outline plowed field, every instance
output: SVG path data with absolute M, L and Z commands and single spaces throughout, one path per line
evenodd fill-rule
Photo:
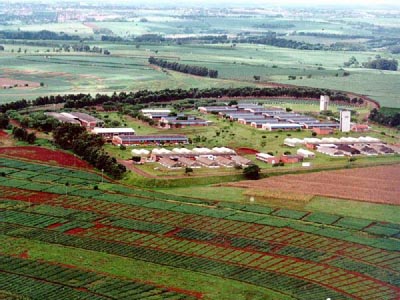
M 90 165 L 71 154 L 66 153 L 61 151 L 56 151 L 40 147 L 32 146 L 28 146 L 26 147 L 4 147 L 0 148 L 0 156 L 4 156 L 16 158 L 19 158 L 54 164 L 61 166 L 82 168 L 86 169 L 90 168 Z
M 393 165 L 389 166 L 385 166 L 362 168 L 347 170 L 327 171 L 305 174 L 277 176 L 257 181 L 245 181 L 229 184 L 231 186 L 248 188 L 260 190 L 265 189 L 273 191 L 279 190 L 289 192 L 307 194 L 364 201 L 371 202 L 400 205 L 400 165 Z

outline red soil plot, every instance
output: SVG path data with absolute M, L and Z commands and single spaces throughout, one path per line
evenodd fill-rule
M 238 155 L 254 155 L 260 152 L 256 150 L 251 148 L 245 148 L 241 147 L 243 148 L 237 148 L 236 151 Z
M 28 202 L 35 203 L 45 203 L 49 201 L 51 201 L 59 197 L 61 195 L 44 192 L 39 192 L 8 187 L 0 187 L 0 193 L 1 197 L 13 200 Z
M 37 161 L 49 163 L 56 164 L 60 166 L 70 167 L 74 167 L 87 169 L 91 168 L 89 164 L 83 161 L 71 154 L 60 151 L 56 151 L 45 148 L 34 146 L 25 146 L 21 147 L 6 147 L 0 148 L 0 155 L 8 156 L 12 158 L 19 158 Z
M 288 192 L 323 196 L 337 198 L 350 199 L 369 202 L 400 205 L 400 165 L 393 165 L 389 166 L 385 166 L 327 171 L 306 174 L 288 175 L 278 176 L 256 181 L 245 181 L 228 184 L 230 186 L 246 188 L 258 190 L 267 190 Z

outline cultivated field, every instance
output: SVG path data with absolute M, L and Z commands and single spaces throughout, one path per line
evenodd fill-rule
M 231 185 L 233 186 L 259 190 L 261 189 L 274 190 L 279 190 L 297 193 L 349 199 L 378 203 L 400 205 L 400 187 L 398 183 L 400 182 L 400 165 L 393 165 L 389 166 L 384 166 L 347 170 L 327 171 L 315 173 L 290 175 L 269 178 L 257 181 L 250 181 L 235 183 Z
M 127 187 L 110 182 L 98 174 L 81 169 L 49 165 L 19 158 L 18 151 L 11 157 L 0 157 L 0 234 L 2 241 L 0 248 L 0 295 L 4 298 L 50 299 L 57 296 L 66 299 L 233 299 L 287 299 L 397 299 L 400 292 L 400 219 L 391 223 L 351 217 L 341 214 L 302 211 L 251 204 L 204 200 Z

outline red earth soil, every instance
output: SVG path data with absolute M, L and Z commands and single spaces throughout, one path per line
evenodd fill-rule
M 9 156 L 15 158 L 19 158 L 38 161 L 43 162 L 56 164 L 60 166 L 70 167 L 74 167 L 88 169 L 92 167 L 87 163 L 71 154 L 60 151 L 57 151 L 35 146 L 24 146 L 22 147 L 6 147 L 0 148 L 0 155 Z
M 44 203 L 60 197 L 60 196 L 61 195 L 44 192 L 39 192 L 8 187 L 1 187 L 0 192 L 1 196 L 11 200 L 25 201 L 33 203 Z
M 52 224 L 46 227 L 46 229 L 53 229 L 58 227 L 64 224 L 62 223 L 55 223 L 53 224 Z
M 236 151 L 238 155 L 245 155 L 252 154 L 250 155 L 254 154 L 259 153 L 259 151 L 254 149 L 248 148 L 237 148 Z
M 26 250 L 20 254 L 19 257 L 20 258 L 24 259 L 28 259 L 29 258 L 29 254 L 28 250 Z
M 400 205 L 400 165 L 391 165 L 389 166 L 383 166 L 352 169 L 347 169 L 332 171 L 327 171 L 303 174 L 276 176 L 257 181 L 245 181 L 226 184 L 230 186 L 261 190 L 279 191 L 306 194 L 323 196 L 335 198 L 349 199 L 367 202 Z
M 72 229 L 71 229 L 65 232 L 65 234 L 72 234 L 70 235 L 78 234 L 86 230 L 83 228 L 74 228 Z

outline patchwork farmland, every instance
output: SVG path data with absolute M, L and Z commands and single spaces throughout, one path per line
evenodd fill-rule
M 0 155 L 0 234 L 2 241 L 0 248 L 0 296 L 7 298 L 49 299 L 56 297 L 67 299 L 229 299 L 234 294 L 239 299 L 248 299 L 254 295 L 260 299 L 398 299 L 400 294 L 400 220 L 390 223 L 332 214 L 276 208 L 254 204 L 216 201 L 177 196 L 119 185 L 85 168 L 72 168 L 40 163 L 35 159 L 28 161 L 24 155 L 13 151 L 13 157 Z

